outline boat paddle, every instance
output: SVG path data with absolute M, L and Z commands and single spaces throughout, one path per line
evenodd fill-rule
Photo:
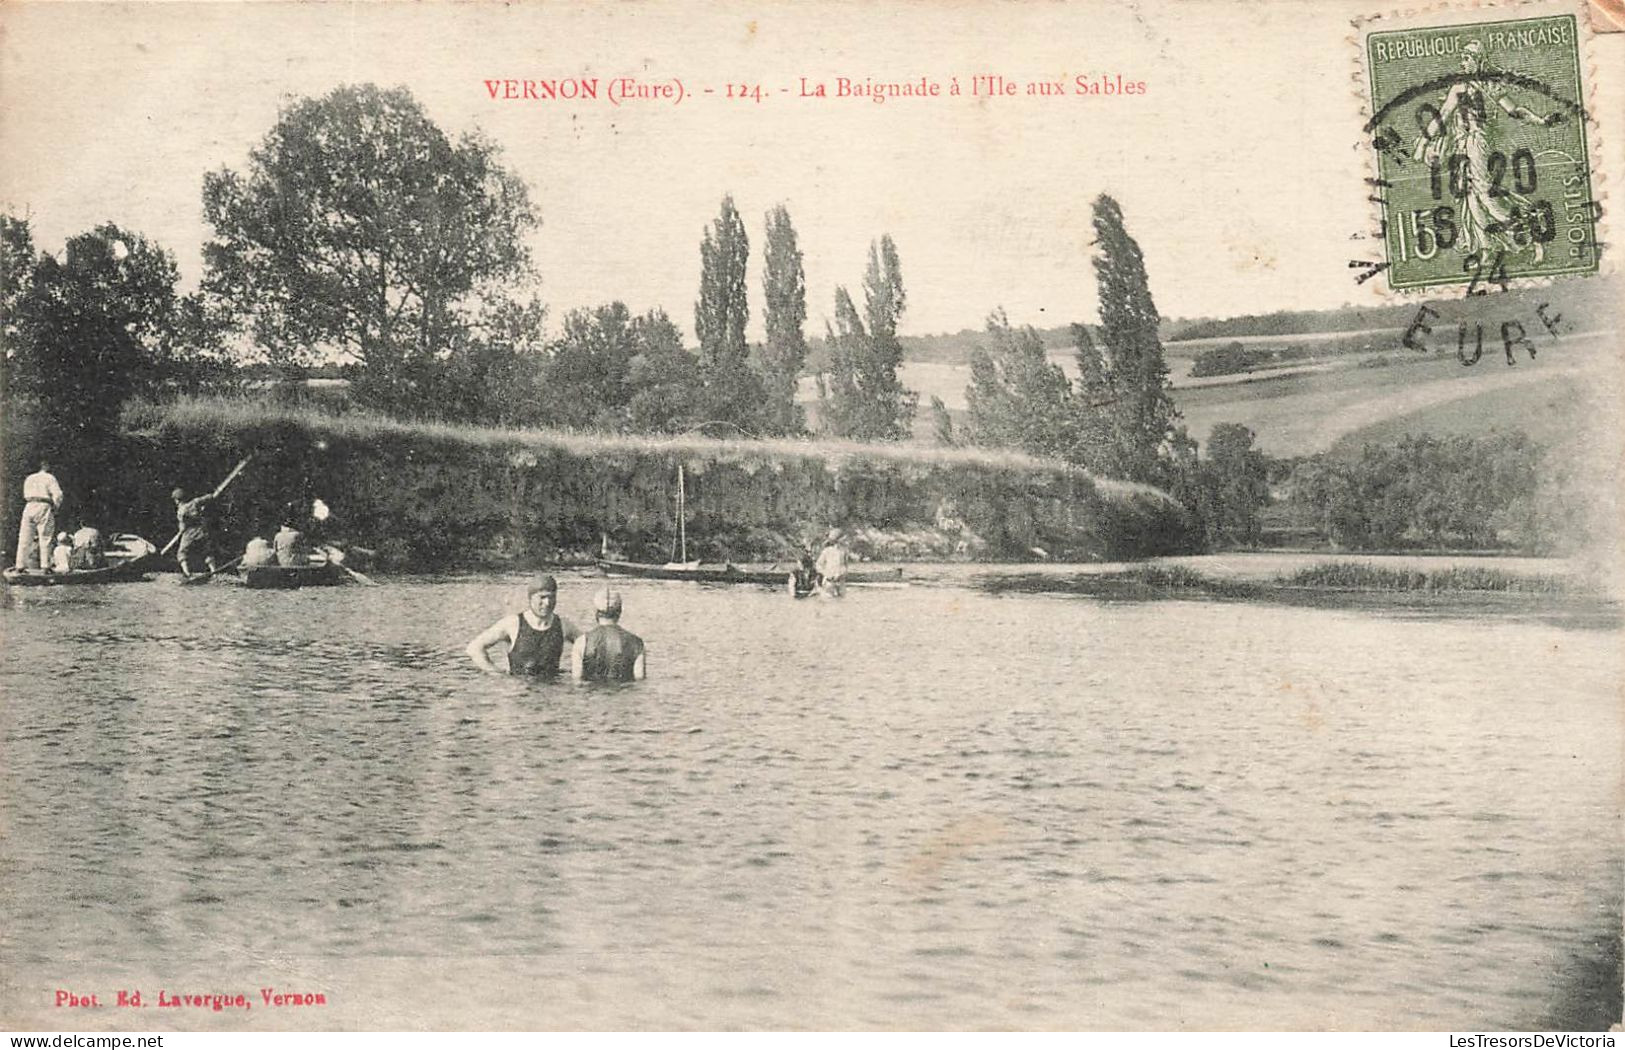
M 369 577 L 343 564 L 344 553 L 336 548 L 329 546 L 322 548 L 327 555 L 329 564 L 335 565 L 359 583 L 368 586 L 379 586 L 376 582 Z
M 216 488 L 211 495 L 211 499 L 218 498 L 242 471 L 253 457 L 252 453 L 239 462 L 236 466 Z M 161 556 L 168 554 L 185 532 L 184 526 L 172 538 L 158 553 Z
M 235 567 L 242 561 L 244 557 L 240 556 L 225 564 L 204 573 L 183 577 L 180 585 L 189 585 L 208 581 L 214 574 L 225 572 Z

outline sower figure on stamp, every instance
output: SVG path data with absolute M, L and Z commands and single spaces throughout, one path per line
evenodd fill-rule
M 56 531 L 56 516 L 63 499 L 63 493 L 56 479 L 50 472 L 49 459 L 42 458 L 39 462 L 39 470 L 25 479 L 23 489 L 25 504 L 20 523 L 15 560 L 15 566 L 19 571 L 29 569 L 37 549 L 38 568 L 45 572 L 50 572 L 53 541 Z
M 1533 125 L 1552 126 L 1564 119 L 1558 111 L 1542 116 L 1506 97 L 1506 85 L 1492 75 L 1496 72 L 1485 60 L 1483 44 L 1475 39 L 1464 44 L 1460 65 L 1464 76 L 1449 87 L 1437 110 L 1437 116 L 1427 121 L 1413 148 L 1413 157 L 1432 166 L 1460 200 L 1458 251 L 1464 255 L 1480 253 L 1480 259 L 1497 250 L 1513 255 L 1529 250 L 1537 264 L 1544 256 L 1544 247 L 1531 233 L 1532 202 L 1510 185 L 1515 182 L 1512 171 L 1492 171 L 1492 157 L 1499 155 L 1504 166 L 1507 151 L 1497 151 L 1496 115 L 1489 108 L 1492 101 L 1510 118 Z

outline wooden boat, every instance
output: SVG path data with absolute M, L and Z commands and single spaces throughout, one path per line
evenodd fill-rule
M 750 584 L 788 587 L 798 597 L 813 591 L 792 567 L 774 568 L 745 568 L 729 563 L 707 565 L 699 562 L 654 564 L 630 562 L 599 558 L 596 565 L 605 575 L 660 580 L 682 580 L 705 583 Z M 849 572 L 844 580 L 848 585 L 901 584 L 902 568 L 884 570 Z
M 597 562 L 599 569 L 607 575 L 662 580 L 685 580 L 693 582 L 745 584 L 785 585 L 795 575 L 791 569 L 744 569 L 730 563 L 706 565 L 698 562 L 655 564 L 628 562 L 600 558 Z
M 248 567 L 241 570 L 241 581 L 244 586 L 255 589 L 297 589 L 305 587 L 334 586 L 348 583 L 350 578 L 337 564 L 323 561 L 301 566 L 266 565 Z
M 794 597 L 806 597 L 816 591 L 816 585 L 793 565 L 767 568 L 743 568 L 730 563 L 705 565 L 701 561 L 686 561 L 686 489 L 683 464 L 679 464 L 677 470 L 676 511 L 677 526 L 676 551 L 683 560 L 661 564 L 630 562 L 601 557 L 595 563 L 605 575 L 660 580 L 680 580 L 703 583 L 744 584 L 766 585 L 785 588 Z M 900 583 L 903 573 L 898 569 L 846 575 L 846 583 Z M 608 544 L 606 535 L 603 549 L 607 556 Z
M 14 567 L 6 568 L 0 575 L 6 583 L 15 586 L 60 586 L 145 581 L 147 572 L 156 569 L 157 548 L 145 539 L 133 534 L 119 534 L 114 536 L 104 551 L 105 565 L 100 568 L 71 570 L 67 572 L 47 573 L 37 571 L 20 571 Z

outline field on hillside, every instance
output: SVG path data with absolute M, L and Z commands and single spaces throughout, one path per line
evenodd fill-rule
M 1175 400 L 1191 433 L 1204 442 L 1215 423 L 1237 421 L 1255 430 L 1260 448 L 1275 456 L 1305 455 L 1324 451 L 1357 449 L 1366 442 L 1394 440 L 1406 433 L 1456 434 L 1518 428 L 1543 441 L 1552 441 L 1618 404 L 1617 339 L 1609 335 L 1573 339 L 1545 350 L 1535 362 L 1523 357 L 1513 368 L 1498 354 L 1465 368 L 1451 355 L 1423 361 L 1406 360 L 1382 368 L 1354 367 L 1277 379 L 1266 379 L 1174 391 Z
M 1619 337 L 1612 333 L 1542 341 L 1536 361 L 1521 355 L 1516 366 L 1508 367 L 1498 348 L 1472 367 L 1461 366 L 1452 352 L 1421 360 L 1407 351 L 1354 355 L 1335 363 L 1231 377 L 1217 377 L 1174 387 L 1174 400 L 1191 434 L 1205 443 L 1215 423 L 1236 422 L 1255 430 L 1260 448 L 1274 456 L 1306 455 L 1326 451 L 1356 451 L 1366 441 L 1389 441 L 1408 433 L 1458 434 L 1517 428 L 1544 442 L 1556 439 L 1619 405 Z M 969 368 L 933 362 L 906 362 L 900 372 L 905 386 L 921 394 L 914 439 L 929 444 L 933 439 L 930 399 L 940 396 L 957 424 L 965 418 L 965 389 L 970 380 Z M 800 398 L 816 421 L 816 388 L 811 379 L 804 380 Z M 1170 371 L 1179 376 L 1187 363 L 1174 356 L 1175 343 L 1170 349 Z M 1387 357 L 1387 367 L 1360 367 L 1376 357 Z M 1075 376 L 1069 358 L 1051 358 Z

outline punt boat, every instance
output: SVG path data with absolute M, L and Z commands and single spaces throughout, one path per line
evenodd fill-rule
M 104 549 L 105 566 L 92 569 L 76 569 L 65 572 L 44 573 L 37 570 L 19 570 L 14 567 L 4 569 L 0 576 L 8 584 L 14 586 L 60 586 L 145 581 L 148 577 L 144 574 L 157 568 L 157 548 L 142 537 L 132 534 L 116 534 Z

